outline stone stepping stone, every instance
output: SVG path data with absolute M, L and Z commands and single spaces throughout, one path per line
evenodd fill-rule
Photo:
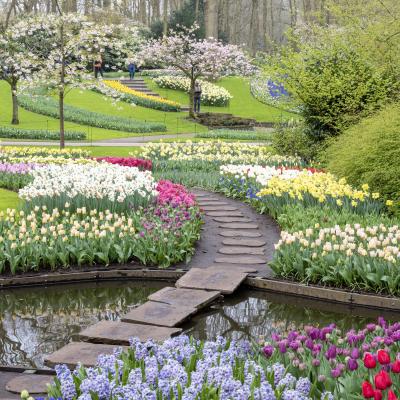
M 251 265 L 258 264 L 266 264 L 267 262 L 265 259 L 260 257 L 248 255 L 237 255 L 233 257 L 224 256 L 226 257 L 221 256 L 215 259 L 215 263 L 232 264 L 247 264 Z
M 245 230 L 241 231 L 235 230 L 224 230 L 220 232 L 219 231 L 219 235 L 224 237 L 235 238 L 245 237 L 250 238 L 262 237 L 262 233 L 255 231 L 249 231 Z
M 252 223 L 227 223 L 223 224 L 220 224 L 219 227 L 225 229 L 257 229 L 260 227 L 256 224 Z
M 121 318 L 122 322 L 146 324 L 147 325 L 152 325 L 170 327 L 174 327 L 180 324 L 187 319 L 193 314 L 197 312 L 196 308 L 185 306 L 174 306 L 169 304 L 151 301 L 145 303 L 134 309 Z
M 218 253 L 220 253 L 226 255 L 264 255 L 264 249 L 262 248 L 255 248 L 249 247 L 238 246 L 234 247 L 224 247 L 220 249 L 219 249 Z
M 152 294 L 147 298 L 150 300 L 156 302 L 166 303 L 176 307 L 180 306 L 184 306 L 197 309 L 198 310 L 210 303 L 220 296 L 220 292 L 216 291 L 208 291 L 191 289 L 187 289 L 171 287 L 166 287 Z
M 240 222 L 245 223 L 252 222 L 252 220 L 248 218 L 242 217 L 228 217 L 224 216 L 226 217 L 214 217 L 213 220 L 217 222 L 223 223 L 227 223 Z
M 199 205 L 202 206 L 212 206 L 229 205 L 229 203 L 221 201 L 198 201 Z
M 85 366 L 89 367 L 93 367 L 97 362 L 98 357 L 103 354 L 109 355 L 113 353 L 116 347 L 115 345 L 100 344 L 96 344 L 85 342 L 72 342 L 55 352 L 45 358 L 45 364 L 50 367 L 54 367 L 58 364 L 65 364 L 70 369 L 74 369 L 77 364 L 80 363 Z M 129 347 L 122 347 L 125 351 Z
M 238 209 L 237 207 L 229 206 L 223 206 L 225 205 L 217 206 L 210 206 L 209 205 L 201 207 L 203 210 L 207 212 L 208 211 L 237 211 Z
M 265 246 L 267 242 L 263 240 L 251 239 L 224 239 L 222 242 L 223 245 L 230 246 L 239 246 L 256 247 L 260 247 Z
M 209 211 L 211 212 L 207 212 L 206 215 L 212 217 L 243 217 L 243 213 L 239 211 Z
M 79 337 L 80 339 L 94 343 L 101 343 L 117 345 L 124 345 L 129 346 L 129 339 L 133 337 L 137 337 L 143 342 L 152 339 L 157 342 L 161 342 L 181 332 L 181 328 L 175 328 L 159 327 L 115 321 L 109 321 L 103 320 L 80 332 Z
M 236 270 L 228 266 L 224 267 L 214 266 L 215 267 L 203 268 L 192 268 L 182 277 L 177 281 L 176 286 L 180 288 L 212 290 L 217 290 L 224 294 L 232 294 L 246 278 L 248 273 L 241 269 Z
M 50 375 L 44 375 L 34 374 L 22 373 L 18 376 L 13 378 L 7 382 L 5 387 L 7 391 L 20 394 L 22 390 L 27 390 L 30 395 L 35 394 L 43 394 L 47 392 L 47 385 L 53 382 L 54 376 Z

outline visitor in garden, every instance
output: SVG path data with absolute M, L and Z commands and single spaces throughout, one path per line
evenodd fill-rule
M 201 97 L 202 92 L 201 85 L 197 82 L 195 83 L 194 94 L 194 112 L 196 113 L 200 113 Z
M 102 66 L 102 62 L 101 58 L 97 58 L 99 59 L 95 60 L 94 65 L 95 78 L 97 79 L 99 74 L 103 77 Z
M 133 80 L 135 75 L 136 69 L 136 65 L 132 62 L 130 62 L 128 66 L 129 75 L 131 80 Z

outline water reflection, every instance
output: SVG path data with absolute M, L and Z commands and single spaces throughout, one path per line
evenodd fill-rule
M 201 339 L 214 339 L 220 335 L 234 339 L 240 339 L 257 340 L 261 337 L 268 339 L 272 332 L 286 332 L 292 329 L 298 329 L 307 325 L 315 324 L 324 325 L 334 322 L 343 329 L 358 328 L 369 322 L 374 321 L 381 315 L 390 320 L 399 320 L 399 313 L 384 312 L 363 308 L 353 308 L 325 302 L 315 301 L 309 301 L 304 299 L 258 291 L 243 290 L 232 297 L 228 297 L 223 302 L 196 316 L 190 323 L 185 326 L 185 332 Z
M 0 364 L 7 365 L 17 365 L 35 367 L 42 367 L 44 356 L 53 352 L 67 343 L 77 335 L 81 329 L 104 319 L 109 320 L 115 320 L 135 306 L 143 303 L 149 295 L 165 285 L 154 282 L 146 283 L 103 282 L 86 284 L 57 286 L 42 288 L 29 288 L 0 291 Z

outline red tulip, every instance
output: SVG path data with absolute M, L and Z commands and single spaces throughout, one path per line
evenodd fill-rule
M 382 400 L 383 396 L 381 391 L 379 390 L 375 390 L 374 393 L 374 400 Z
M 376 388 L 380 390 L 384 390 L 392 385 L 392 382 L 390 376 L 386 371 L 382 370 L 377 374 L 375 375 L 374 379 Z
M 396 360 L 392 365 L 391 369 L 392 371 L 393 372 L 397 374 L 398 373 L 400 373 L 400 361 L 398 360 Z
M 388 400 L 398 400 L 397 396 L 396 396 L 392 390 L 389 390 L 388 395 Z
M 377 353 L 377 357 L 380 364 L 385 365 L 389 364 L 391 360 L 390 359 L 390 355 L 385 350 L 379 349 Z
M 373 398 L 374 396 L 374 389 L 371 383 L 367 381 L 364 381 L 362 384 L 362 391 L 363 397 L 367 399 L 369 398 Z
M 364 360 L 364 364 L 366 368 L 371 369 L 375 368 L 376 366 L 376 361 L 372 354 L 368 353 L 365 353 Z

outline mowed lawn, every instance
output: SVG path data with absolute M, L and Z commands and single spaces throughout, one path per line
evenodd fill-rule
M 260 122 L 277 122 L 295 117 L 296 115 L 272 106 L 266 105 L 257 100 L 251 95 L 249 83 L 247 79 L 239 77 L 226 77 L 217 82 L 216 85 L 221 86 L 227 89 L 233 97 L 230 102 L 229 106 L 225 107 L 215 107 L 203 106 L 201 111 L 227 113 L 246 118 L 253 118 Z M 164 97 L 178 102 L 182 104 L 188 104 L 189 101 L 188 96 L 185 92 L 169 89 L 164 89 L 159 87 L 153 82 L 151 78 L 143 77 L 151 89 Z
M 0 189 L 0 211 L 4 211 L 8 208 L 15 208 L 17 207 L 19 203 L 19 199 L 17 193 L 3 189 Z

